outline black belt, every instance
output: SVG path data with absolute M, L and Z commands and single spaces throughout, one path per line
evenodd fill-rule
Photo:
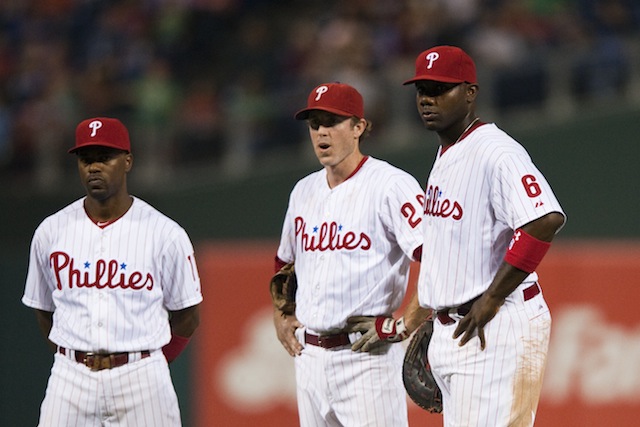
M 452 309 L 457 315 L 462 317 L 469 313 L 471 307 L 480 296 L 478 296 L 470 301 L 457 307 L 444 309 L 436 311 L 436 316 L 440 322 L 444 325 L 455 323 L 455 321 L 450 315 Z M 528 287 L 523 290 L 524 302 L 529 300 L 540 293 L 540 288 L 537 282 Z
M 99 371 L 105 369 L 110 369 L 124 365 L 129 362 L 129 353 L 125 352 L 104 354 L 106 353 L 94 353 L 90 352 L 74 351 L 75 358 L 76 362 L 83 364 L 88 367 L 93 371 Z M 150 356 L 150 350 L 144 350 L 140 352 L 140 358 L 143 359 Z M 58 347 L 58 352 L 63 355 L 67 355 L 68 350 L 63 347 Z
M 305 343 L 312 345 L 321 347 L 327 349 L 329 349 L 342 346 L 351 345 L 348 333 L 342 333 L 330 335 L 321 335 L 319 336 L 310 334 L 305 331 Z

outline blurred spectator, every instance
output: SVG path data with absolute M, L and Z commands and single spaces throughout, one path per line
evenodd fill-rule
M 547 95 L 548 77 L 547 65 L 542 54 L 553 38 L 553 31 L 548 23 L 535 14 L 523 0 L 502 1 L 499 7 L 488 9 L 480 15 L 476 26 L 468 38 L 471 52 L 478 58 L 478 62 L 488 65 L 492 73 L 491 87 L 494 107 L 501 113 L 512 111 L 514 108 L 542 106 Z
M 112 116 L 125 120 L 148 146 L 137 155 L 154 157 L 144 163 L 152 167 L 139 173 L 142 182 L 152 184 L 174 168 L 220 165 L 228 173 L 242 175 L 252 170 L 257 159 L 287 150 L 294 153 L 305 138 L 292 120 L 291 100 L 304 96 L 317 81 L 343 81 L 357 87 L 369 101 L 366 107 L 381 139 L 404 137 L 407 132 L 398 112 L 406 103 L 396 89 L 400 76 L 413 67 L 414 55 L 426 45 L 457 44 L 476 55 L 489 102 L 500 114 L 523 108 L 542 108 L 549 93 L 557 90 L 558 80 L 550 78 L 559 64 L 548 63 L 551 52 L 561 52 L 568 78 L 561 82 L 578 99 L 621 95 L 634 76 L 629 44 L 640 37 L 640 2 L 633 0 L 372 0 L 305 2 L 303 8 L 294 0 L 110 0 L 6 0 L 0 6 L 0 172 L 46 190 L 61 178 L 60 159 L 48 153 L 69 137 L 63 133 L 84 116 Z
M 3 96 L 0 93 L 0 170 L 6 169 L 13 156 L 13 148 L 11 145 L 11 117 Z
M 263 152 L 274 140 L 274 133 L 277 125 L 275 121 L 279 107 L 276 101 L 270 98 L 270 93 L 266 86 L 266 77 L 253 68 L 241 71 L 228 94 L 226 116 L 228 118 L 226 130 L 229 141 L 229 155 L 226 162 L 226 170 L 233 175 L 242 175 L 248 173 L 253 164 L 257 153 Z
M 133 109 L 133 131 L 139 146 L 135 154 L 142 159 L 138 177 L 145 182 L 152 183 L 156 180 L 170 178 L 169 174 L 171 167 L 170 161 L 172 149 L 171 145 L 174 122 L 175 107 L 179 99 L 178 93 L 172 78 L 172 74 L 166 61 L 161 58 L 155 58 L 150 63 L 144 73 L 131 87 L 131 102 Z
M 623 36 L 628 35 L 637 30 L 639 23 L 632 7 L 633 1 L 617 0 L 581 0 L 579 12 L 583 18 L 574 45 L 576 56 L 572 71 L 572 88 L 575 94 L 582 100 L 589 99 L 602 100 L 607 98 L 612 99 L 622 94 L 630 77 L 631 67 Z
M 188 84 L 183 100 L 177 109 L 175 142 L 173 152 L 178 163 L 186 166 L 211 162 L 215 165 L 219 165 L 223 156 L 226 152 L 226 145 L 224 124 L 226 120 L 223 114 L 220 98 L 214 83 L 203 79 L 198 79 Z

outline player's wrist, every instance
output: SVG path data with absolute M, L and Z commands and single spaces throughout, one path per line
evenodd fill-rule
M 516 268 L 528 273 L 533 273 L 540 263 L 550 247 L 551 243 L 540 240 L 520 229 L 516 229 L 505 255 L 504 261 Z
M 186 347 L 190 340 L 190 337 L 183 337 L 172 333 L 172 336 L 170 342 L 162 348 L 163 353 L 168 362 L 170 363 L 176 359 L 182 352 Z

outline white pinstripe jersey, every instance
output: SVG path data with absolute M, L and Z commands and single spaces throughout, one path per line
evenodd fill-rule
M 197 271 L 192 244 L 184 229 L 141 199 L 134 198 L 132 206 L 122 217 L 102 229 L 87 216 L 83 205 L 84 197 L 45 219 L 36 230 L 31 245 L 30 258 L 23 303 L 32 308 L 54 312 L 53 325 L 49 338 L 57 345 L 81 351 L 108 352 L 127 352 L 161 348 L 170 341 L 171 334 L 168 319 L 168 310 L 175 311 L 195 305 L 202 301 L 199 276 Z
M 277 255 L 283 261 L 295 261 L 298 283 L 296 316 L 300 322 L 315 332 L 325 332 L 344 328 L 347 317 L 355 315 L 389 315 L 399 307 L 406 292 L 409 268 L 414 250 L 422 244 L 421 215 L 424 193 L 417 181 L 409 174 L 383 161 L 369 157 L 349 179 L 332 189 L 328 187 L 326 170 L 322 169 L 300 180 L 292 191 L 283 227 L 281 240 Z
M 514 230 L 551 212 L 564 213 L 544 176 L 535 166 L 524 148 L 494 124 L 483 124 L 452 146 L 443 154 L 439 148 L 426 188 L 423 258 L 421 264 L 419 283 L 419 299 L 422 306 L 438 309 L 460 305 L 479 295 L 488 288 L 503 260 Z M 524 282 L 534 281 L 538 278 L 534 271 Z

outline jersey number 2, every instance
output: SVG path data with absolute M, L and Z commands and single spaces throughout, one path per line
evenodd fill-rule
M 422 219 L 415 208 L 411 203 L 404 203 L 401 208 L 401 212 L 404 217 L 407 218 L 409 225 L 413 228 L 417 227 L 422 220 Z M 421 194 L 417 194 L 416 198 L 421 205 L 424 204 L 424 196 Z

